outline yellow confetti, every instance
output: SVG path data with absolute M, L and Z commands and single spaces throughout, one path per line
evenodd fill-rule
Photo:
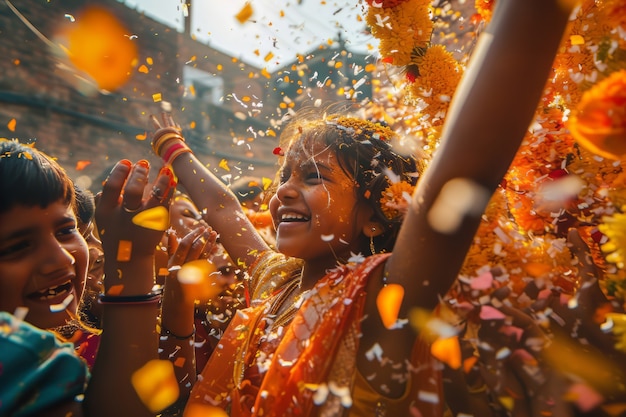
M 228 161 L 224 159 L 222 159 L 219 164 L 219 167 L 227 171 L 230 171 L 230 169 L 228 165 Z
M 396 322 L 404 294 L 404 288 L 398 284 L 388 284 L 381 289 L 377 297 L 376 302 L 379 314 L 386 328 L 391 328 Z
M 169 226 L 169 210 L 161 206 L 157 206 L 138 213 L 132 218 L 132 222 L 137 225 L 145 228 L 160 231 L 165 231 Z
M 7 125 L 8 129 L 12 132 L 14 132 L 16 127 L 16 119 L 14 118 L 12 119 L 11 119 Z
M 264 61 L 266 62 L 270 61 L 272 58 L 273 60 L 274 54 L 271 52 L 270 52 L 265 56 Z
M 160 93 L 156 93 L 152 95 L 152 98 L 155 103 L 158 102 L 162 101 L 162 94 Z
M 570 37 L 570 41 L 572 45 L 584 45 L 585 41 L 582 35 L 571 35 Z
M 189 125 L 190 129 L 195 129 L 196 127 L 196 123 L 195 121 L 191 121 Z
M 149 71 L 148 67 L 146 65 L 143 64 L 138 68 L 138 72 L 147 74 Z
M 174 403 L 179 398 L 179 389 L 177 380 L 174 371 L 173 364 L 167 360 L 151 360 L 142 367 L 133 373 L 131 377 L 131 382 L 136 392 L 143 403 L 151 412 L 156 413 L 164 409 Z
M 266 68 L 263 68 L 261 72 L 261 76 L 262 75 L 267 78 L 271 78 L 271 74 L 268 72 Z
M 253 10 L 251 4 L 247 2 L 240 11 L 236 14 L 235 18 L 239 21 L 240 24 L 243 24 L 250 19 L 253 13 Z
M 147 57 L 146 60 L 146 61 L 148 64 L 149 65 L 153 65 L 154 62 L 152 58 L 151 57 Z
M 271 179 L 264 177 L 262 178 L 263 190 L 266 190 L 271 186 L 273 182 Z
M 127 262 L 131 259 L 132 251 L 132 241 L 122 240 L 120 240 L 118 244 L 117 259 L 118 262 Z

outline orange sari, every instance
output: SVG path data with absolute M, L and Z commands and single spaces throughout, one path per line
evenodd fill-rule
M 351 411 L 363 410 L 363 405 L 372 403 L 372 395 L 385 399 L 373 391 L 364 393 L 363 383 L 355 391 L 356 361 L 365 294 L 364 288 L 372 271 L 387 259 L 389 255 L 378 255 L 367 258 L 362 263 L 339 266 L 325 276 L 300 300 L 296 300 L 295 315 L 289 324 L 279 325 L 282 319 L 274 314 L 278 306 L 297 282 L 294 278 L 301 265 L 273 252 L 265 252 L 251 269 L 251 307 L 238 312 L 228 328 L 192 390 L 189 403 L 219 406 L 234 416 L 279 416 L 354 415 Z M 427 390 L 442 398 L 441 379 L 438 371 L 423 364 L 432 362 L 426 344 L 418 342 L 414 362 L 421 364 L 419 377 L 414 376 L 408 384 L 404 416 L 409 414 L 410 406 L 417 407 L 424 417 L 442 415 L 442 404 L 420 400 L 417 392 Z M 363 415 L 375 416 L 375 409 L 367 409 Z M 355 392 L 369 398 L 352 398 Z

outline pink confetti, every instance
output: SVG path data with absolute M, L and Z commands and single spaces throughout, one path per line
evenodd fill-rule
M 491 307 L 492 306 L 483 305 L 481 308 L 480 314 L 480 318 L 483 320 L 502 320 L 506 318 L 506 316 L 500 311 L 495 308 Z
M 488 271 L 472 279 L 470 285 L 471 288 L 477 290 L 482 290 L 491 288 L 493 281 L 493 277 L 492 272 Z

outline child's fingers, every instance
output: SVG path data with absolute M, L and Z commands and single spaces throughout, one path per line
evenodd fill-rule
M 145 160 L 141 160 L 134 165 L 124 187 L 122 208 L 126 211 L 131 213 L 140 210 L 142 207 L 142 202 L 144 190 L 148 180 L 149 170 L 149 163 Z
M 122 189 L 131 170 L 132 163 L 128 160 L 121 160 L 115 165 L 104 184 L 103 189 L 100 195 L 97 207 L 101 210 L 102 209 L 110 210 L 114 208 L 118 205 Z
M 169 202 L 175 190 L 176 183 L 172 171 L 167 166 L 162 167 L 150 193 L 150 197 L 147 203 L 147 207 L 153 207 L 159 205 L 163 205 Z

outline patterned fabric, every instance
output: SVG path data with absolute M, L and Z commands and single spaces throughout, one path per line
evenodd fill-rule
M 60 343 L 54 334 L 40 329 L 20 320 L 5 312 L 0 312 L 0 416 L 40 416 L 49 408 L 59 403 L 73 400 L 76 396 L 83 393 L 88 376 L 87 366 L 83 360 L 76 355 L 72 343 Z
M 350 405 L 360 399 L 351 397 L 356 374 L 356 359 L 365 294 L 364 290 L 371 272 L 388 258 L 388 254 L 369 257 L 359 264 L 342 265 L 331 271 L 316 284 L 314 288 L 300 297 L 294 296 L 299 282 L 299 264 L 292 263 L 282 255 L 271 252 L 263 254 L 251 269 L 250 292 L 251 308 L 238 311 L 192 391 L 189 404 L 199 403 L 222 407 L 233 416 L 322 416 L 359 415 L 351 413 Z M 361 386 L 359 391 L 371 397 L 379 395 Z M 440 390 L 440 377 L 436 372 L 431 379 Z M 403 409 L 408 411 L 412 397 L 407 394 Z M 423 413 L 424 416 L 442 415 L 436 406 L 438 413 Z M 362 415 L 373 416 L 373 408 Z M 284 322 L 290 314 L 294 314 L 292 321 Z M 296 308 L 280 308 L 283 303 Z

